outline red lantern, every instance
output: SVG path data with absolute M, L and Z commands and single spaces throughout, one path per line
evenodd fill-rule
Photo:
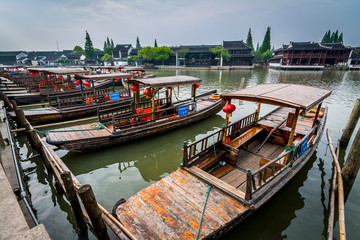
M 197 83 L 198 84 L 193 84 L 193 87 L 198 88 L 201 86 Z
M 133 80 L 133 77 L 130 77 L 129 80 Z
M 76 80 L 78 81 L 76 81 L 73 83 L 77 86 L 80 85 L 80 81 Z
M 143 71 L 141 74 L 142 76 L 146 74 L 144 73 Z
M 89 87 L 90 87 L 91 84 L 88 82 L 84 81 L 83 84 L 84 86 Z
M 139 90 L 139 86 L 137 85 L 133 85 L 131 88 L 131 89 L 133 92 L 137 92 Z M 147 90 L 146 88 L 144 91 Z M 148 94 L 143 93 L 146 95 Z
M 118 69 L 119 72 L 121 72 L 121 69 Z
M 51 79 L 54 78 L 52 75 L 47 76 Z
M 59 80 L 61 80 L 63 78 L 59 76 L 58 79 Z
M 30 73 L 31 76 L 35 76 L 35 73 L 31 72 Z
M 226 104 L 223 108 L 222 110 L 226 113 L 230 114 L 235 111 L 236 108 L 235 105 L 231 104 Z
M 136 70 L 136 74 L 139 74 L 138 70 L 137 72 Z

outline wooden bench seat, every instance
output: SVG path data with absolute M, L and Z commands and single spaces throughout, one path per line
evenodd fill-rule
M 217 161 L 221 160 L 224 155 L 225 155 L 225 151 L 223 150 L 218 150 L 220 151 L 216 151 L 216 158 L 215 155 L 210 156 L 210 157 L 203 161 L 198 164 L 197 163 L 197 167 L 205 171 L 212 167 Z
M 229 145 L 235 148 L 238 148 L 247 142 L 252 138 L 261 132 L 261 131 L 265 129 L 261 127 L 252 127 L 252 128 L 248 130 L 228 143 L 228 145 Z

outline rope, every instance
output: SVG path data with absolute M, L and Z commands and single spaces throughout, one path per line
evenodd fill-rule
M 208 201 L 208 197 L 210 192 L 211 186 L 208 186 L 207 190 L 206 197 L 202 213 L 200 221 L 198 230 L 196 238 L 196 240 L 198 240 L 201 228 L 203 218 L 206 207 L 207 201 Z
M 288 168 L 291 164 L 293 161 L 295 157 L 295 153 L 297 148 L 295 145 L 286 145 L 285 148 L 286 151 L 291 150 L 292 158 L 288 164 L 287 163 L 285 170 L 281 173 L 285 173 L 288 169 Z
M 85 131 L 89 131 L 103 129 L 106 127 L 102 124 L 101 123 L 98 125 L 95 123 L 94 123 L 90 125 L 90 129 L 76 129 L 60 130 L 49 130 L 41 131 L 36 129 L 32 129 L 38 133 L 42 133 L 43 135 L 43 133 L 54 132 L 68 132 Z

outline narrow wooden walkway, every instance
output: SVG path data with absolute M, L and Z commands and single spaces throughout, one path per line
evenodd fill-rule
M 116 211 L 117 218 L 132 232 L 137 239 L 195 239 L 197 233 L 206 196 L 208 185 L 191 174 L 180 169 L 136 194 L 118 207 Z M 203 220 L 199 238 L 208 237 L 228 228 L 232 222 L 241 219 L 240 216 L 245 214 L 250 209 L 214 187 L 212 187 L 209 196 Z

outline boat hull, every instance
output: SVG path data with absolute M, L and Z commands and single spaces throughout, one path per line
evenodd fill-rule
M 159 123 L 158 122 L 152 123 L 139 127 L 123 131 L 118 134 L 111 134 L 108 136 L 94 138 L 82 139 L 71 141 L 57 141 L 51 140 L 47 135 L 46 141 L 50 144 L 58 146 L 60 148 L 65 149 L 76 152 L 85 152 L 97 150 L 102 148 L 116 145 L 120 143 L 131 141 L 167 131 L 194 123 L 204 119 L 213 115 L 220 111 L 225 104 L 226 103 L 220 100 L 212 105 L 198 112 L 189 114 L 189 115 L 163 121 Z

